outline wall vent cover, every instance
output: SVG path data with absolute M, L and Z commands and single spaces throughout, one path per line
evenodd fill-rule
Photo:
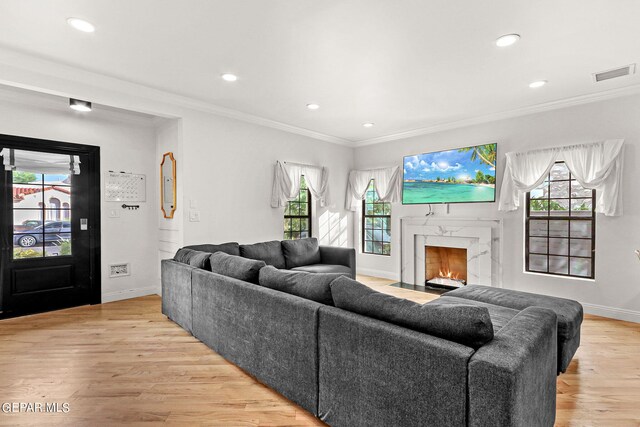
M 610 70 L 594 73 L 593 76 L 595 82 L 599 82 L 620 77 L 627 76 L 635 73 L 636 64 L 631 64 L 626 66 Z
M 130 264 L 128 263 L 121 263 L 117 264 L 110 264 L 109 266 L 110 272 L 109 277 L 114 277 L 129 276 L 130 274 Z

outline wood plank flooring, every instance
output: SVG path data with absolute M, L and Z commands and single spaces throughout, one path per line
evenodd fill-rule
M 159 296 L 151 296 L 94 306 L 88 306 L 14 319 L 0 321 L 0 402 L 68 402 L 71 410 L 66 414 L 0 413 L 0 425 L 137 425 L 294 426 L 324 425 L 310 414 L 263 385 L 219 356 L 161 314 Z M 583 325 L 582 344 L 567 373 L 558 378 L 557 426 L 640 426 L 640 325 L 588 315 Z M 378 290 L 422 303 L 438 296 L 388 286 L 391 281 L 362 276 L 360 280 Z

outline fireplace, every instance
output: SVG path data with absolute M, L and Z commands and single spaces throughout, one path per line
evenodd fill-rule
M 467 249 L 463 248 L 425 245 L 425 284 L 428 286 L 434 286 L 450 288 L 458 288 L 466 285 L 467 281 Z

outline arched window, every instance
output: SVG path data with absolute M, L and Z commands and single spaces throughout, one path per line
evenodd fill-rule
M 49 211 L 50 215 L 50 219 L 58 221 L 59 219 L 60 221 L 60 213 L 61 203 L 59 199 L 53 197 L 49 199 L 49 205 L 50 209 Z
M 65 221 L 66 221 L 70 220 L 70 204 L 66 202 L 64 202 L 62 206 L 63 207 L 62 216 Z

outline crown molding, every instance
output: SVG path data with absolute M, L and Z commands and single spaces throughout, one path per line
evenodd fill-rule
M 481 124 L 539 113 L 611 99 L 640 93 L 640 84 L 619 88 L 549 102 L 502 112 L 479 116 L 452 122 L 445 122 L 426 127 L 353 142 L 351 146 L 355 148 L 377 144 L 446 131 Z
M 2 71 L 13 70 L 18 77 L 14 79 L 0 73 L 0 84 L 58 96 L 90 99 L 97 104 L 102 103 L 92 96 L 85 96 L 85 92 L 94 92 L 94 90 L 86 90 L 87 86 L 93 89 L 98 88 L 127 96 L 126 102 L 102 102 L 107 106 L 145 113 L 167 118 L 181 118 L 180 112 L 170 108 L 163 108 L 157 103 L 211 114 L 274 129 L 344 146 L 350 146 L 353 141 L 236 110 L 223 107 L 204 101 L 103 74 L 94 72 L 40 56 L 9 48 L 0 45 L 0 64 Z M 26 83 L 24 80 L 37 75 L 41 81 L 44 75 L 56 81 L 55 87 L 40 84 Z M 156 103 L 151 107 L 136 106 L 136 99 Z M 74 91 L 60 89 L 61 80 L 65 87 L 74 87 Z M 79 88 L 84 83 L 85 90 Z
M 90 99 L 97 104 L 153 115 L 163 118 L 181 118 L 185 109 L 211 114 L 307 137 L 339 145 L 355 148 L 430 134 L 486 123 L 611 99 L 640 93 L 640 84 L 583 95 L 501 112 L 478 116 L 456 121 L 439 123 L 421 128 L 363 140 L 351 140 L 319 132 L 217 105 L 204 101 L 69 65 L 52 59 L 16 50 L 0 45 L 0 84 L 58 96 Z

